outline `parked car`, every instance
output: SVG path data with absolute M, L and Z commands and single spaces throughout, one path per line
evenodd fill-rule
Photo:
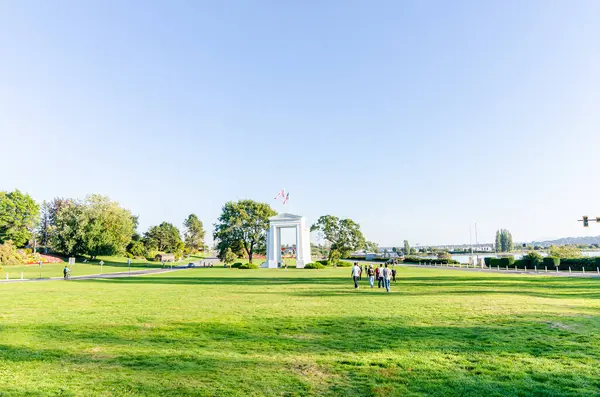
M 192 262 L 190 262 L 189 264 L 188 262 L 187 268 L 195 268 L 196 266 L 196 264 Z

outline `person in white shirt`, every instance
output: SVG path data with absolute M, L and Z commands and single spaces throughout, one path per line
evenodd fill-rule
M 392 273 L 390 268 L 389 268 L 387 263 L 386 262 L 385 267 L 383 270 L 383 277 L 384 285 L 386 289 L 387 292 L 390 292 L 390 285 L 391 277 Z
M 357 263 L 355 262 L 352 269 L 352 275 L 354 283 L 355 289 L 357 289 L 359 288 L 358 283 L 358 281 L 360 277 L 361 270 Z

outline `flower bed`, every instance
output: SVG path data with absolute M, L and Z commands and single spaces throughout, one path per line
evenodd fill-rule
M 37 264 L 41 261 L 43 263 L 60 263 L 64 261 L 59 257 L 54 256 L 50 255 L 40 254 L 30 254 L 32 255 L 28 255 L 24 262 L 26 264 Z

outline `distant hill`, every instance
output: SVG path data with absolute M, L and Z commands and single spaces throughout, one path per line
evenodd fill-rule
M 534 241 L 529 244 L 534 245 L 545 246 L 556 245 L 579 244 L 584 244 L 588 245 L 593 244 L 600 244 L 600 236 L 587 236 L 585 237 L 567 237 L 554 240 L 540 241 Z

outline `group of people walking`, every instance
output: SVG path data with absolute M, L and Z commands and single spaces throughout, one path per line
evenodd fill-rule
M 390 292 L 390 285 L 391 281 L 396 281 L 396 268 L 390 268 L 386 262 L 385 266 L 381 264 L 377 267 L 372 266 L 374 264 L 364 265 L 364 271 L 368 278 L 370 287 L 374 289 L 374 283 L 377 279 L 378 288 L 385 288 L 387 292 Z M 359 288 L 358 281 L 362 280 L 363 267 L 362 267 L 356 262 L 355 262 L 352 269 L 352 275 L 354 282 L 355 289 Z

